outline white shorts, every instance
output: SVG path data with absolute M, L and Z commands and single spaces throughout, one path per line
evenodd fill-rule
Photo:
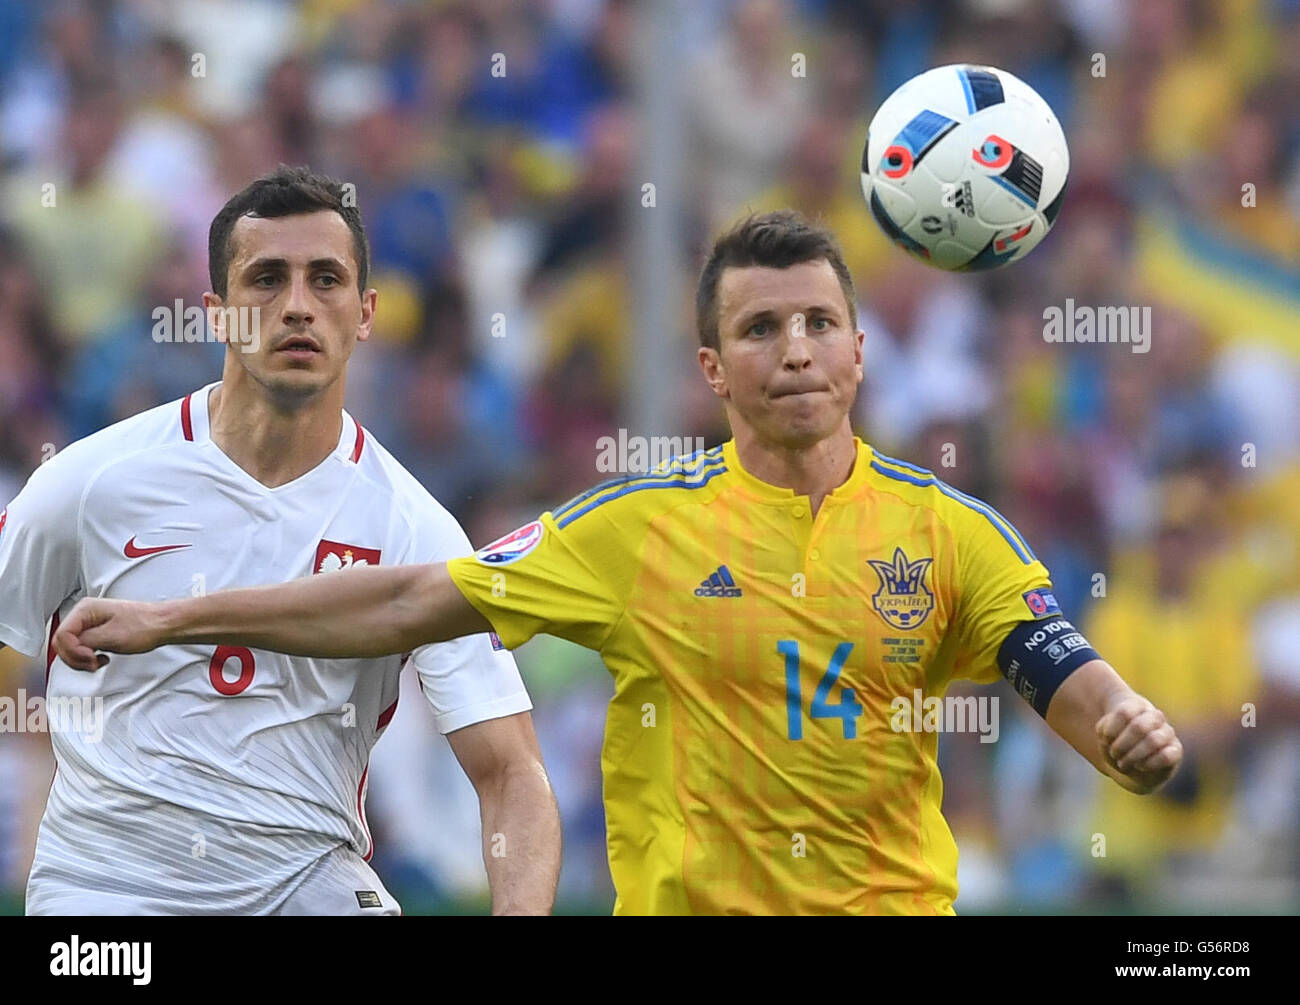
M 351 848 L 341 846 L 315 863 L 277 909 L 269 913 L 288 916 L 318 915 L 331 916 L 401 916 L 401 908 L 368 864 Z
M 400 906 L 367 863 L 351 848 L 340 846 L 320 858 L 286 885 L 286 893 L 257 914 L 293 916 L 401 916 Z M 236 911 L 221 911 L 219 905 L 209 903 L 188 905 L 182 902 L 73 888 L 55 889 L 48 882 L 42 884 L 39 897 L 34 898 L 29 887 L 27 914 L 32 915 L 129 916 L 134 915 L 179 915 L 225 913 L 243 913 Z

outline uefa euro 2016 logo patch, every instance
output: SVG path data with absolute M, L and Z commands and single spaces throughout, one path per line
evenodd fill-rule
M 891 562 L 867 560 L 880 579 L 880 588 L 872 597 L 873 608 L 891 627 L 901 630 L 911 630 L 920 626 L 934 608 L 934 596 L 923 582 L 926 572 L 932 563 L 933 558 L 923 558 L 911 563 L 900 547 L 896 548 Z
M 534 520 L 477 551 L 474 556 L 482 563 L 492 565 L 505 565 L 518 561 L 534 549 L 542 539 L 545 526 L 539 521 Z

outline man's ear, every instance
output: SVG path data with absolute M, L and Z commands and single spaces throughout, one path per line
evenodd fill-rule
M 855 340 L 855 364 L 857 376 L 857 381 L 860 385 L 864 378 L 863 353 L 865 334 L 864 330 L 859 329 L 856 333 Z
M 371 288 L 364 291 L 361 297 L 361 304 L 362 308 L 360 321 L 357 330 L 357 341 L 362 342 L 369 340 L 371 335 L 377 308 L 377 289 Z
M 697 359 L 706 380 L 716 395 L 725 400 L 729 398 L 729 391 L 725 370 L 719 351 L 710 347 L 702 346 L 698 349 Z
M 202 300 L 208 325 L 216 341 L 222 343 L 228 343 L 228 334 L 225 328 L 225 311 L 221 309 L 224 305 L 222 297 L 208 290 L 202 296 Z

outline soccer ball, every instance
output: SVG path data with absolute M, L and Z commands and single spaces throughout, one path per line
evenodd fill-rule
M 862 161 L 861 184 L 872 215 L 890 239 L 928 264 L 947 270 L 984 270 L 1023 258 L 1048 233 L 1062 205 L 1069 165 L 1065 136 L 1049 105 L 1029 86 L 1008 72 L 992 67 L 960 64 L 934 68 L 910 79 L 885 100 L 871 122 Z

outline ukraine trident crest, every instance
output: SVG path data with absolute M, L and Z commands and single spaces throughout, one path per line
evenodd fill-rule
M 910 563 L 901 548 L 896 548 L 891 562 L 867 560 L 880 579 L 880 588 L 872 597 L 873 607 L 890 626 L 902 630 L 913 630 L 924 622 L 934 607 L 934 596 L 924 584 L 924 577 L 933 560 L 926 557 Z

